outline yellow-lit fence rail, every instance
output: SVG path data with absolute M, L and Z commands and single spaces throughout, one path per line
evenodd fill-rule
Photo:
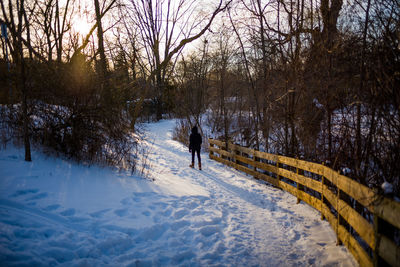
M 230 143 L 226 143 L 218 140 L 209 139 L 209 153 L 210 158 L 267 182 L 288 192 L 297 197 L 298 202 L 303 201 L 320 211 L 322 219 L 326 219 L 336 233 L 338 244 L 344 244 L 354 256 L 361 266 L 381 266 L 385 265 L 400 266 L 400 203 L 388 198 L 379 195 L 369 188 L 323 165 L 278 155 L 258 151 Z

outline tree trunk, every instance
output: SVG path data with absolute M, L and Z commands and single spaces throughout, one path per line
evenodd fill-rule
M 23 22 L 24 12 L 25 14 L 24 5 L 24 0 L 20 0 L 20 7 L 16 9 L 18 9 L 18 19 L 17 42 L 19 55 L 20 67 L 20 86 L 22 94 L 22 105 L 23 127 L 23 133 L 25 152 L 25 161 L 31 161 L 31 155 L 29 131 L 29 119 L 27 103 L 28 94 L 27 89 L 26 83 L 25 62 L 23 53 L 22 36 Z
M 27 94 L 26 79 L 25 68 L 25 64 L 23 56 L 22 49 L 21 50 L 21 74 L 20 72 L 21 78 L 21 86 L 23 98 L 22 106 L 23 116 L 23 134 L 24 138 L 25 156 L 25 161 L 31 161 L 31 151 L 30 147 L 29 130 L 29 118 L 27 104 Z
M 99 61 L 100 69 L 101 93 L 104 100 L 108 105 L 112 99 L 112 97 L 109 86 L 108 87 L 107 72 L 107 63 L 105 54 L 104 43 L 103 33 L 102 20 L 102 15 L 100 9 L 99 2 L 98 0 L 94 0 L 96 17 L 97 30 L 98 42 L 98 52 L 100 56 L 100 63 Z
M 333 100 L 333 96 L 335 92 L 332 89 L 334 75 L 333 73 L 334 65 L 333 67 L 334 46 L 336 38 L 337 32 L 337 24 L 339 13 L 341 9 L 343 4 L 343 0 L 321 0 L 321 4 L 320 9 L 322 17 L 323 24 L 322 37 L 322 56 L 326 61 L 328 65 L 326 87 L 325 98 L 326 103 L 328 135 L 328 151 L 327 156 L 329 161 L 332 162 L 333 143 L 332 132 L 332 116 L 334 111 L 334 107 L 331 103 Z
M 357 176 L 359 176 L 359 179 L 363 179 L 361 177 L 362 169 L 361 171 L 362 153 L 362 147 L 361 124 L 361 118 L 362 120 L 361 111 L 361 98 L 362 92 L 364 88 L 365 72 L 366 72 L 365 65 L 366 42 L 369 20 L 370 0 L 368 0 L 364 27 L 363 34 L 363 43 L 361 56 L 360 77 L 360 81 L 358 90 L 357 94 L 356 123 L 356 153 L 355 157 L 356 161 L 356 167 Z

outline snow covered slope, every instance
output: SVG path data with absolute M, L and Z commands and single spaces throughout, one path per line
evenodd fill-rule
M 150 150 L 149 158 L 152 168 L 150 175 L 155 178 L 155 182 L 104 168 L 82 166 L 59 159 L 49 158 L 39 153 L 33 153 L 33 163 L 23 162 L 23 150 L 10 147 L 0 151 L 0 266 L 18 265 L 41 266 L 57 265 L 66 266 L 286 266 L 310 265 L 315 266 L 356 266 L 355 261 L 344 247 L 335 245 L 335 235 L 326 221 L 321 221 L 317 211 L 303 203 L 296 205 L 296 198 L 285 192 L 271 187 L 250 177 L 208 159 L 207 155 L 203 154 L 203 171 L 189 169 L 190 155 L 187 148 L 171 139 L 174 121 L 163 121 L 147 126 Z

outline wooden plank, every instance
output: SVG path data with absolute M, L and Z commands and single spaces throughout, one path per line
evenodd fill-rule
M 234 144 L 229 142 L 228 145 L 228 150 L 231 151 L 232 151 L 240 149 L 241 146 Z
M 234 152 L 239 151 L 237 150 L 241 147 L 235 144 L 229 143 L 228 144 L 228 148 L 227 148 L 229 152 L 237 154 Z M 225 150 L 225 147 L 224 148 Z
M 234 167 L 235 163 L 221 158 L 217 156 L 213 155 L 212 154 L 210 158 L 222 163 L 231 167 Z
M 323 185 L 324 196 L 327 201 L 333 206 L 336 211 L 337 209 L 337 195 L 336 195 L 325 185 Z
M 279 184 L 279 180 L 270 176 L 268 176 L 268 175 L 257 172 L 256 176 L 255 177 L 259 179 L 263 180 L 275 186 L 276 187 L 280 188 Z
M 381 218 L 390 223 L 397 228 L 400 229 L 400 203 L 388 198 L 382 197 L 376 199 L 374 208 L 374 212 L 380 216 Z
M 256 157 L 271 161 L 276 162 L 278 161 L 278 157 L 280 156 L 277 155 L 268 153 L 259 151 L 255 151 L 253 152 Z
M 279 161 L 281 163 L 295 167 L 301 169 L 321 175 L 323 175 L 324 171 L 324 166 L 320 164 L 314 163 L 309 162 L 292 158 L 263 152 L 235 145 L 235 149 L 239 151 L 243 152 L 247 154 L 251 154 L 255 156 L 256 157 L 275 162 Z
M 282 182 L 284 181 L 279 181 L 279 187 L 295 196 L 297 196 L 297 191 L 296 187 L 293 186 L 288 184 L 289 183 Z
M 241 156 L 236 156 L 236 159 L 244 163 L 265 171 L 268 171 L 273 173 L 277 173 L 278 169 L 277 167 L 272 165 L 257 161 L 255 161 L 252 159 Z
M 322 186 L 321 181 L 318 181 L 308 177 L 301 175 L 297 175 L 297 180 L 295 181 L 317 192 L 321 193 L 322 191 Z
M 253 170 L 240 165 L 236 164 L 233 162 L 223 159 L 220 158 L 214 155 L 211 155 L 210 158 L 229 166 L 233 167 L 237 169 L 255 177 L 259 179 L 261 179 L 277 187 L 279 187 L 279 183 L 277 179 L 274 178 L 264 174 L 257 172 Z
M 231 147 L 232 145 L 232 149 L 233 148 L 237 151 L 250 155 L 254 155 L 254 151 L 256 150 L 249 148 L 236 145 L 234 145 L 230 144 Z
M 373 203 L 375 199 L 375 194 L 372 190 L 365 186 L 345 176 L 341 175 L 335 171 L 329 168 L 325 167 L 325 172 L 324 177 L 331 181 L 334 184 L 341 190 L 356 200 L 361 204 L 366 207 L 373 213 Z
M 279 168 L 277 171 L 278 175 L 288 178 L 297 183 L 299 183 L 314 190 L 318 192 L 321 192 L 321 184 L 320 182 L 310 178 L 304 176 L 290 171 L 282 168 Z
M 292 158 L 283 156 L 279 156 L 278 159 L 281 163 L 295 167 L 306 171 L 314 173 L 319 175 L 323 175 L 324 171 L 324 166 L 320 164 L 309 162 L 302 160 Z
M 254 163 L 253 161 L 253 166 L 259 169 L 261 169 L 265 171 L 271 172 L 276 174 L 278 172 L 278 168 L 276 166 L 261 162 L 257 161 L 255 161 Z
M 233 157 L 232 153 L 226 151 L 221 149 L 222 150 L 220 150 L 217 152 L 215 153 L 219 153 L 221 156 L 230 157 L 228 158 L 233 158 Z
M 229 157 L 233 158 L 233 157 L 232 153 L 228 152 L 224 150 L 213 147 L 210 147 L 209 150 L 215 153 L 217 153 L 223 156 Z
M 331 211 L 326 204 L 323 203 L 321 206 L 321 211 L 324 216 L 330 224 L 334 232 L 336 232 L 337 224 L 337 219 Z
M 243 163 L 248 164 L 259 169 L 260 169 L 274 173 L 277 173 L 278 169 L 277 167 L 272 165 L 257 161 L 255 161 L 252 159 L 237 155 L 235 155 L 235 159 Z
M 255 176 L 259 173 L 251 169 L 241 165 L 237 164 L 235 164 L 236 169 L 237 169 L 250 175 Z
M 254 165 L 254 161 L 253 160 L 239 155 L 235 155 L 235 159 L 243 163 L 248 164 L 253 166 Z
M 209 147 L 209 151 L 214 152 L 219 154 L 219 151 L 221 151 L 221 149 L 214 147 Z
M 379 231 L 380 221 L 379 217 L 375 214 L 374 213 L 373 220 L 374 234 L 376 242 L 375 241 L 375 246 L 372 251 L 372 254 L 374 267 L 376 267 L 380 264 L 379 263 L 381 257 L 379 255 L 378 248 L 380 237 Z
M 209 138 L 208 141 L 208 143 L 214 145 L 216 140 L 216 139 Z
M 337 186 L 343 191 L 347 193 L 348 195 L 352 197 L 364 206 L 368 208 L 373 212 L 373 208 L 371 205 L 375 199 L 375 194 L 372 190 L 365 186 L 345 176 L 339 174 L 337 182 Z
M 388 263 L 392 266 L 400 266 L 400 248 L 391 240 L 385 236 L 381 234 L 378 249 L 378 254 Z
M 225 147 L 225 142 L 219 140 L 213 139 L 209 139 L 209 143 L 216 145 L 220 147 Z
M 322 208 L 321 207 L 321 201 L 315 197 L 312 196 L 303 191 L 298 191 L 298 195 L 300 199 L 316 209 L 321 212 Z
M 372 225 L 364 218 L 343 200 L 339 200 L 339 206 L 338 211 L 343 218 L 344 219 L 350 224 L 363 240 L 372 248 L 374 248 L 375 244 L 374 230 Z
M 255 151 L 255 156 L 257 157 L 276 162 L 278 161 L 283 164 L 291 166 L 310 172 L 315 173 L 319 175 L 323 175 L 324 171 L 324 166 L 320 164 L 305 161 L 283 156 L 271 154 L 265 152 Z
M 361 266 L 373 266 L 373 264 L 372 260 L 366 252 L 361 246 L 355 238 L 348 233 L 346 229 L 341 225 L 339 225 L 339 229 L 338 230 L 341 241 L 349 250 Z
M 235 163 L 231 161 L 229 161 L 215 156 L 211 158 L 214 159 L 229 166 L 239 170 L 253 176 L 255 176 L 259 173 L 251 169 L 247 168 L 246 167 Z

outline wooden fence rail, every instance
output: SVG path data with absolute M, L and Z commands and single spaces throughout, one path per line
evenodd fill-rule
M 361 266 L 382 266 L 388 264 L 392 266 L 400 266 L 400 203 L 377 194 L 371 189 L 323 165 L 283 156 L 266 153 L 213 139 L 209 139 L 209 153 L 210 158 L 267 182 L 288 192 L 297 197 L 298 202 L 303 201 L 320 211 L 322 218 L 327 220 L 337 235 L 337 243 L 346 246 Z

